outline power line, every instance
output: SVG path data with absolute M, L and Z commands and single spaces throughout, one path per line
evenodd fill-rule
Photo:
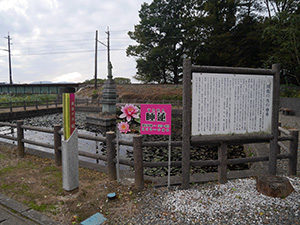
M 68 51 L 52 52 L 46 52 L 36 53 L 18 54 L 13 54 L 13 56 L 26 56 L 43 55 L 50 55 L 63 54 L 84 53 L 94 52 L 96 50 L 84 50 L 82 51 Z M 109 49 L 112 51 L 123 51 L 127 49 L 125 49 Z M 106 51 L 106 49 L 98 49 L 98 51 Z

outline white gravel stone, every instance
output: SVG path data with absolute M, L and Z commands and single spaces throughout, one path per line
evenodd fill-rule
M 168 208 L 171 212 L 177 212 L 184 214 L 188 217 L 195 218 L 203 222 L 217 222 L 228 221 L 240 223 L 244 221 L 260 223 L 274 219 L 278 211 L 282 212 L 284 211 L 293 213 L 295 217 L 298 217 L 300 209 L 300 180 L 298 177 L 288 178 L 296 190 L 285 199 L 269 197 L 261 194 L 256 190 L 256 179 L 240 179 L 229 181 L 225 184 L 219 184 L 197 185 L 191 189 L 187 190 L 180 190 L 170 191 L 165 198 L 163 205 Z

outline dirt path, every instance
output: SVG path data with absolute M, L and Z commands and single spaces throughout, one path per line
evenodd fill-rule
M 137 202 L 136 198 L 140 195 L 130 186 L 118 184 L 116 181 L 109 181 L 106 174 L 91 170 L 80 168 L 79 172 L 80 180 L 80 186 L 79 190 L 72 192 L 67 192 L 63 190 L 61 168 L 56 166 L 52 160 L 27 155 L 23 158 L 19 158 L 16 154 L 16 148 L 6 144 L 0 144 L 0 193 L 1 193 L 30 207 L 46 214 L 53 219 L 65 224 L 76 224 L 98 212 L 102 213 L 112 224 L 119 224 L 131 217 L 137 210 Z M 118 198 L 110 202 L 107 198 L 107 193 L 115 192 Z

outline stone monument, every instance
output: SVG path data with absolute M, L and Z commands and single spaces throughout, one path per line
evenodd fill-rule
M 101 97 L 100 103 L 102 104 L 102 113 L 107 114 L 115 114 L 116 112 L 116 107 L 117 99 L 118 97 L 115 83 L 113 79 L 112 72 L 112 66 L 111 62 L 109 62 L 108 69 L 108 74 L 107 79 L 104 83 L 102 92 Z

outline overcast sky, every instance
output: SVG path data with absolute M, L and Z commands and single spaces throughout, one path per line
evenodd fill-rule
M 95 33 L 98 29 L 98 40 L 106 44 L 107 42 L 107 36 L 106 32 L 108 26 L 110 31 L 111 55 L 111 60 L 113 67 L 113 77 L 123 77 L 132 79 L 136 72 L 136 66 L 135 59 L 131 57 L 126 57 L 126 49 L 129 44 L 135 44 L 127 35 L 127 31 L 133 31 L 135 25 L 139 23 L 138 11 L 139 11 L 143 2 L 151 3 L 151 0 L 32 0 L 0 0 L 0 82 L 9 82 L 8 63 L 7 41 L 8 31 L 11 37 L 12 69 L 13 83 L 28 83 L 40 81 L 65 82 L 82 82 L 87 79 L 92 79 L 94 76 L 95 50 Z M 98 44 L 98 77 L 103 79 L 107 77 L 107 54 L 105 46 Z

